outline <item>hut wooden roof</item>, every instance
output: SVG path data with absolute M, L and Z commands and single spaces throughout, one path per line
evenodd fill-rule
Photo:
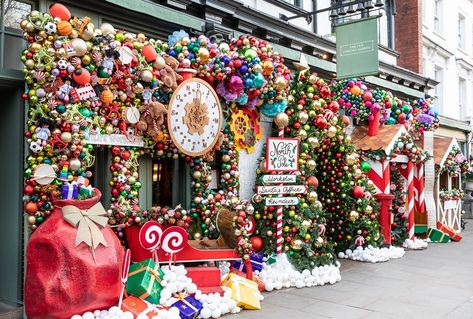
M 443 165 L 443 161 L 444 162 L 446 157 L 454 145 L 458 145 L 455 138 L 449 137 L 434 137 L 434 160 L 436 165 Z
M 394 145 L 394 143 L 399 137 L 403 133 L 407 131 L 404 126 L 400 124 L 395 125 L 381 125 L 378 134 L 375 136 L 368 136 L 368 126 L 360 126 L 356 127 L 351 136 L 354 145 L 357 150 L 370 151 L 380 150 L 381 149 L 388 153 L 390 152 Z

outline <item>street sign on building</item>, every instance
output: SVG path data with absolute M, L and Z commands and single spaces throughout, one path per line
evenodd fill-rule
M 350 21 L 336 26 L 336 55 L 337 79 L 353 78 L 358 77 L 378 74 L 379 67 L 378 50 L 378 16 L 362 19 Z

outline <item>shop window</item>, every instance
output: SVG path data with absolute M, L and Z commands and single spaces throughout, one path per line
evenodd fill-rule
M 0 31 L 0 67 L 15 69 L 22 69 L 22 64 L 19 58 L 21 55 L 22 50 L 25 46 L 25 43 L 22 37 L 23 32 L 20 28 L 20 22 L 34 9 L 34 3 L 30 1 L 24 1 L 6 0 L 1 2 L 1 7 L 2 13 L 0 21 L 1 26 Z
M 448 189 L 448 175 L 445 173 L 441 173 L 443 174 L 440 174 L 439 184 L 440 190 L 444 189 Z
M 189 166 L 182 158 L 176 159 L 169 158 L 163 159 L 159 159 L 147 157 L 142 157 L 139 162 L 139 170 L 140 180 L 142 184 L 142 188 L 139 195 L 139 203 L 140 207 L 147 208 L 154 206 L 161 206 L 174 207 L 180 205 L 186 209 L 190 209 L 191 197 L 190 170 Z

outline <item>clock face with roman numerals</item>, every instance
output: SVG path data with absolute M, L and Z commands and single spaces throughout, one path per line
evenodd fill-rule
M 170 100 L 168 114 L 168 127 L 170 135 L 177 148 L 185 154 L 192 156 L 200 156 L 210 151 L 217 141 L 221 126 L 222 119 L 220 102 L 216 93 L 208 83 L 198 78 L 192 78 L 183 82 L 177 87 Z

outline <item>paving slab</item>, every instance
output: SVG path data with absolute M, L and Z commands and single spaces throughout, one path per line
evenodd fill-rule
M 299 289 L 294 288 L 264 293 L 265 297 L 260 311 L 243 311 L 239 314 L 225 317 L 231 319 L 249 319 L 253 318 L 264 319 L 300 319 L 335 318 L 348 319 L 352 318 L 383 319 L 395 318 L 464 319 L 473 319 L 473 223 L 462 233 L 463 241 L 443 244 L 430 243 L 427 250 L 417 251 L 407 251 L 403 258 L 383 263 L 374 264 L 343 260 L 341 268 L 342 281 L 334 285 L 329 285 Z

